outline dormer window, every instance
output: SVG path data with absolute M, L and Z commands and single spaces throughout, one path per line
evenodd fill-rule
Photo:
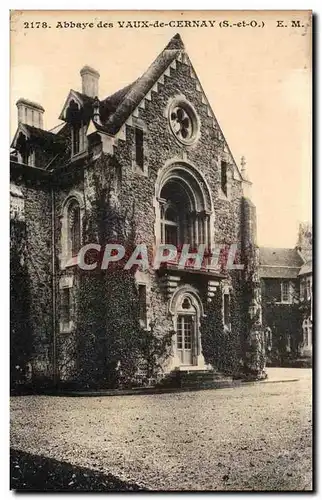
M 26 165 L 33 166 L 34 164 L 34 153 L 30 145 L 26 136 L 21 132 L 18 137 L 17 142 L 16 148 L 18 152 L 18 155 L 19 163 L 22 163 Z
M 85 129 L 84 124 L 82 121 L 82 110 L 79 105 L 76 101 L 72 99 L 69 104 L 69 107 L 67 108 L 66 117 L 71 126 L 71 157 L 75 156 L 84 151 L 85 147 Z

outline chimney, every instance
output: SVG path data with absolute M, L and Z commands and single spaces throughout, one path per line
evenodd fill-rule
M 16 103 L 18 110 L 18 123 L 26 124 L 38 128 L 43 129 L 43 118 L 44 108 L 40 105 L 36 103 L 23 98 L 20 98 Z
M 93 98 L 97 96 L 98 96 L 98 83 L 100 75 L 96 70 L 88 66 L 84 66 L 81 70 L 80 73 L 82 80 L 82 93 L 88 96 Z

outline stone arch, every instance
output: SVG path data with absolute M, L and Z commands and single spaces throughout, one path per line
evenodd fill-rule
M 155 186 L 155 196 L 158 200 L 163 186 L 172 178 L 176 178 L 181 180 L 194 189 L 197 197 L 197 208 L 209 212 L 213 212 L 213 205 L 210 188 L 205 178 L 192 163 L 186 160 L 174 159 L 169 161 L 159 170 Z
M 61 221 L 61 267 L 64 268 L 68 265 L 73 263 L 72 260 L 72 248 L 70 239 L 69 222 L 69 217 L 70 211 L 73 206 L 79 207 L 79 240 L 81 245 L 82 237 L 82 224 L 85 205 L 84 204 L 84 200 L 80 193 L 76 191 L 71 191 L 68 195 L 63 202 L 61 211 L 60 215 Z
M 167 222 L 163 212 L 163 205 L 170 196 L 165 195 L 173 191 L 178 207 L 182 208 L 182 218 L 185 219 L 185 224 L 181 223 L 181 229 L 178 228 L 178 234 L 182 233 L 181 238 L 177 238 L 180 244 L 188 242 L 197 245 L 204 242 L 210 249 L 213 243 L 214 216 L 213 203 L 210 189 L 206 180 L 193 164 L 187 161 L 177 159 L 173 159 L 168 162 L 159 170 L 155 186 L 155 193 L 154 204 L 156 217 L 155 220 L 155 231 L 156 243 L 162 242 L 166 242 L 165 232 L 164 228 Z
M 194 305 L 201 318 L 204 314 L 204 308 L 197 289 L 190 285 L 182 285 L 176 289 L 171 298 L 169 304 L 169 310 L 172 315 L 176 314 L 178 307 L 179 303 L 183 301 L 188 296 L 192 301 L 193 307 Z
M 176 289 L 171 298 L 169 304 L 169 310 L 172 317 L 173 324 L 173 328 L 176 333 L 173 342 L 174 366 L 183 368 L 188 365 L 193 368 L 204 368 L 205 364 L 201 347 L 200 321 L 204 314 L 203 305 L 197 289 L 190 285 L 182 285 Z M 187 333 L 189 338 L 187 343 Z

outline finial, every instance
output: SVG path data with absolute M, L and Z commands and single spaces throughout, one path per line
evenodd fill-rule
M 240 161 L 241 167 L 241 171 L 242 177 L 246 180 L 248 180 L 248 177 L 246 171 L 246 160 L 244 154 L 241 158 L 241 163 Z
M 101 124 L 100 119 L 100 102 L 97 96 L 94 98 L 93 107 L 93 121 L 98 124 Z

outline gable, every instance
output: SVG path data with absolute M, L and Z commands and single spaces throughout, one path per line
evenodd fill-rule
M 139 109 L 144 109 L 148 101 L 152 100 L 152 92 L 158 93 L 160 85 L 165 84 L 165 77 L 171 77 L 171 69 L 176 71 L 178 63 L 187 65 L 190 69 L 190 76 L 195 82 L 196 92 L 200 93 L 200 100 L 207 108 L 207 114 L 212 120 L 212 126 L 214 130 L 216 138 L 223 142 L 224 147 L 223 149 L 232 162 L 234 173 L 234 179 L 243 180 L 241 173 L 236 163 L 221 129 L 202 87 L 199 79 L 185 50 L 183 43 L 179 34 L 172 38 L 167 46 L 155 60 L 141 77 L 103 102 L 112 104 L 114 98 L 118 103 L 104 125 L 108 133 L 116 136 L 120 139 L 125 139 L 125 125 L 133 126 L 133 118 L 139 118 Z
M 69 108 L 71 101 L 75 101 L 81 109 L 82 108 L 86 107 L 91 108 L 94 100 L 94 99 L 86 95 L 71 89 L 65 102 L 59 117 L 60 120 L 66 121 L 66 117 L 67 109 Z
M 240 181 L 244 180 L 238 166 L 235 161 L 219 124 L 206 96 L 199 79 L 187 54 L 180 35 L 176 34 L 143 74 L 135 81 L 99 102 L 99 117 L 98 121 L 93 117 L 94 98 L 71 89 L 65 102 L 59 118 L 66 121 L 66 115 L 71 101 L 75 101 L 82 111 L 85 122 L 90 122 L 90 130 L 87 135 L 97 132 L 102 135 L 107 134 L 114 144 L 117 139 L 126 140 L 126 125 L 133 126 L 133 121 L 139 117 L 139 109 L 145 109 L 147 104 L 152 98 L 152 93 L 158 93 L 161 86 L 165 84 L 166 77 L 173 77 L 173 71 L 178 70 L 178 64 L 184 64 L 189 67 L 190 75 L 195 83 L 195 90 L 199 95 L 199 99 L 206 107 L 206 113 L 211 120 L 215 138 L 219 140 L 223 146 L 222 150 L 223 160 L 229 162 L 233 170 L 233 178 Z
M 18 144 L 17 143 L 21 132 L 28 140 L 30 137 L 30 132 L 27 127 L 27 126 L 21 123 L 19 123 L 15 134 L 13 139 L 11 145 L 12 148 L 17 149 Z

